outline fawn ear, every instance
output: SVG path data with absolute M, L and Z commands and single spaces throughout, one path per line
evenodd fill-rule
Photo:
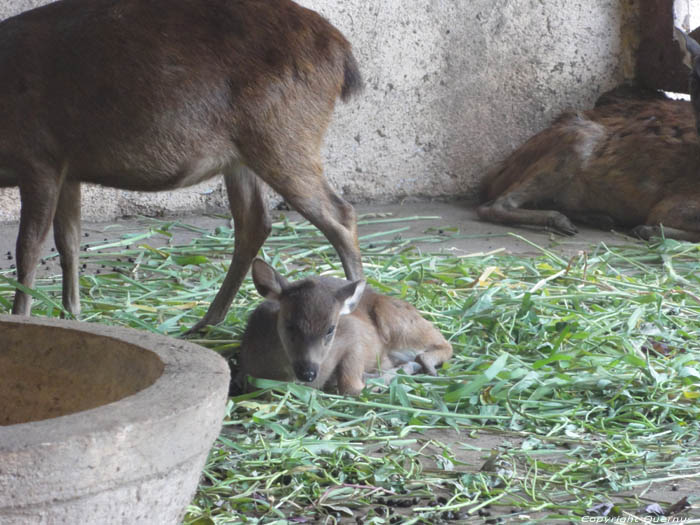
M 354 311 L 359 304 L 366 286 L 366 282 L 363 280 L 358 280 L 347 285 L 340 289 L 336 293 L 336 297 L 341 304 L 341 307 L 339 315 L 346 315 Z
M 272 267 L 261 259 L 257 258 L 253 261 L 252 270 L 252 277 L 256 288 L 260 295 L 271 300 L 278 300 L 283 291 L 288 287 L 288 281 L 283 277 Z
M 700 54 L 700 44 L 682 30 L 674 26 L 674 39 L 678 42 L 683 58 L 683 62 L 692 70 L 696 70 L 697 66 L 695 60 Z

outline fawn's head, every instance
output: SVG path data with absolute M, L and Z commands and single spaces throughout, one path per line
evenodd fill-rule
M 683 57 L 683 61 L 690 69 L 689 90 L 696 120 L 696 124 L 700 134 L 700 44 L 682 30 L 678 28 L 674 28 L 674 38 L 678 41 Z
M 297 378 L 303 382 L 311 382 L 316 379 L 321 364 L 329 354 L 333 343 L 339 318 L 352 312 L 360 302 L 366 283 L 360 280 L 342 285 L 317 278 L 309 278 L 290 283 L 273 268 L 259 258 L 253 262 L 252 275 L 256 288 L 262 296 L 279 304 L 279 310 L 276 327 L 283 346 Z

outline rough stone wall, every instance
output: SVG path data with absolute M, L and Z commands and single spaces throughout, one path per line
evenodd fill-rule
M 343 195 L 351 201 L 393 201 L 414 197 L 475 196 L 478 182 L 493 164 L 567 108 L 589 108 L 599 94 L 632 75 L 638 23 L 638 0 L 299 0 L 303 5 L 321 12 L 351 40 L 368 87 L 361 96 L 338 106 L 324 149 L 327 176 Z M 83 215 L 92 218 L 107 218 L 130 213 L 154 214 L 225 207 L 225 193 L 219 180 L 192 188 L 164 194 L 142 194 L 93 188 L 85 188 Z M 42 2 L 38 0 L 0 0 L 0 19 Z M 17 217 L 17 193 L 6 190 L 0 204 L 0 220 Z

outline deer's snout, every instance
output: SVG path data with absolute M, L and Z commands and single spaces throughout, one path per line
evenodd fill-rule
M 294 370 L 295 374 L 300 381 L 309 383 L 315 380 L 318 374 L 318 367 L 310 362 L 298 362 L 294 364 Z

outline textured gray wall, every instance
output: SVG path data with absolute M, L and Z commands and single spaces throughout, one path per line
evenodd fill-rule
M 344 32 L 353 44 L 368 87 L 362 96 L 339 106 L 325 144 L 326 173 L 335 186 L 351 201 L 391 201 L 411 197 L 474 195 L 477 184 L 488 168 L 535 132 L 548 125 L 562 109 L 590 107 L 598 95 L 631 75 L 637 24 L 637 0 L 299 0 L 304 5 L 319 11 Z M 219 181 L 200 187 L 164 194 L 143 194 L 86 188 L 84 217 L 106 218 L 125 213 L 155 213 L 225 207 L 224 192 Z M 0 17 L 9 16 L 41 0 L 0 1 Z M 11 193 L 0 205 L 0 220 L 16 216 L 16 195 Z

